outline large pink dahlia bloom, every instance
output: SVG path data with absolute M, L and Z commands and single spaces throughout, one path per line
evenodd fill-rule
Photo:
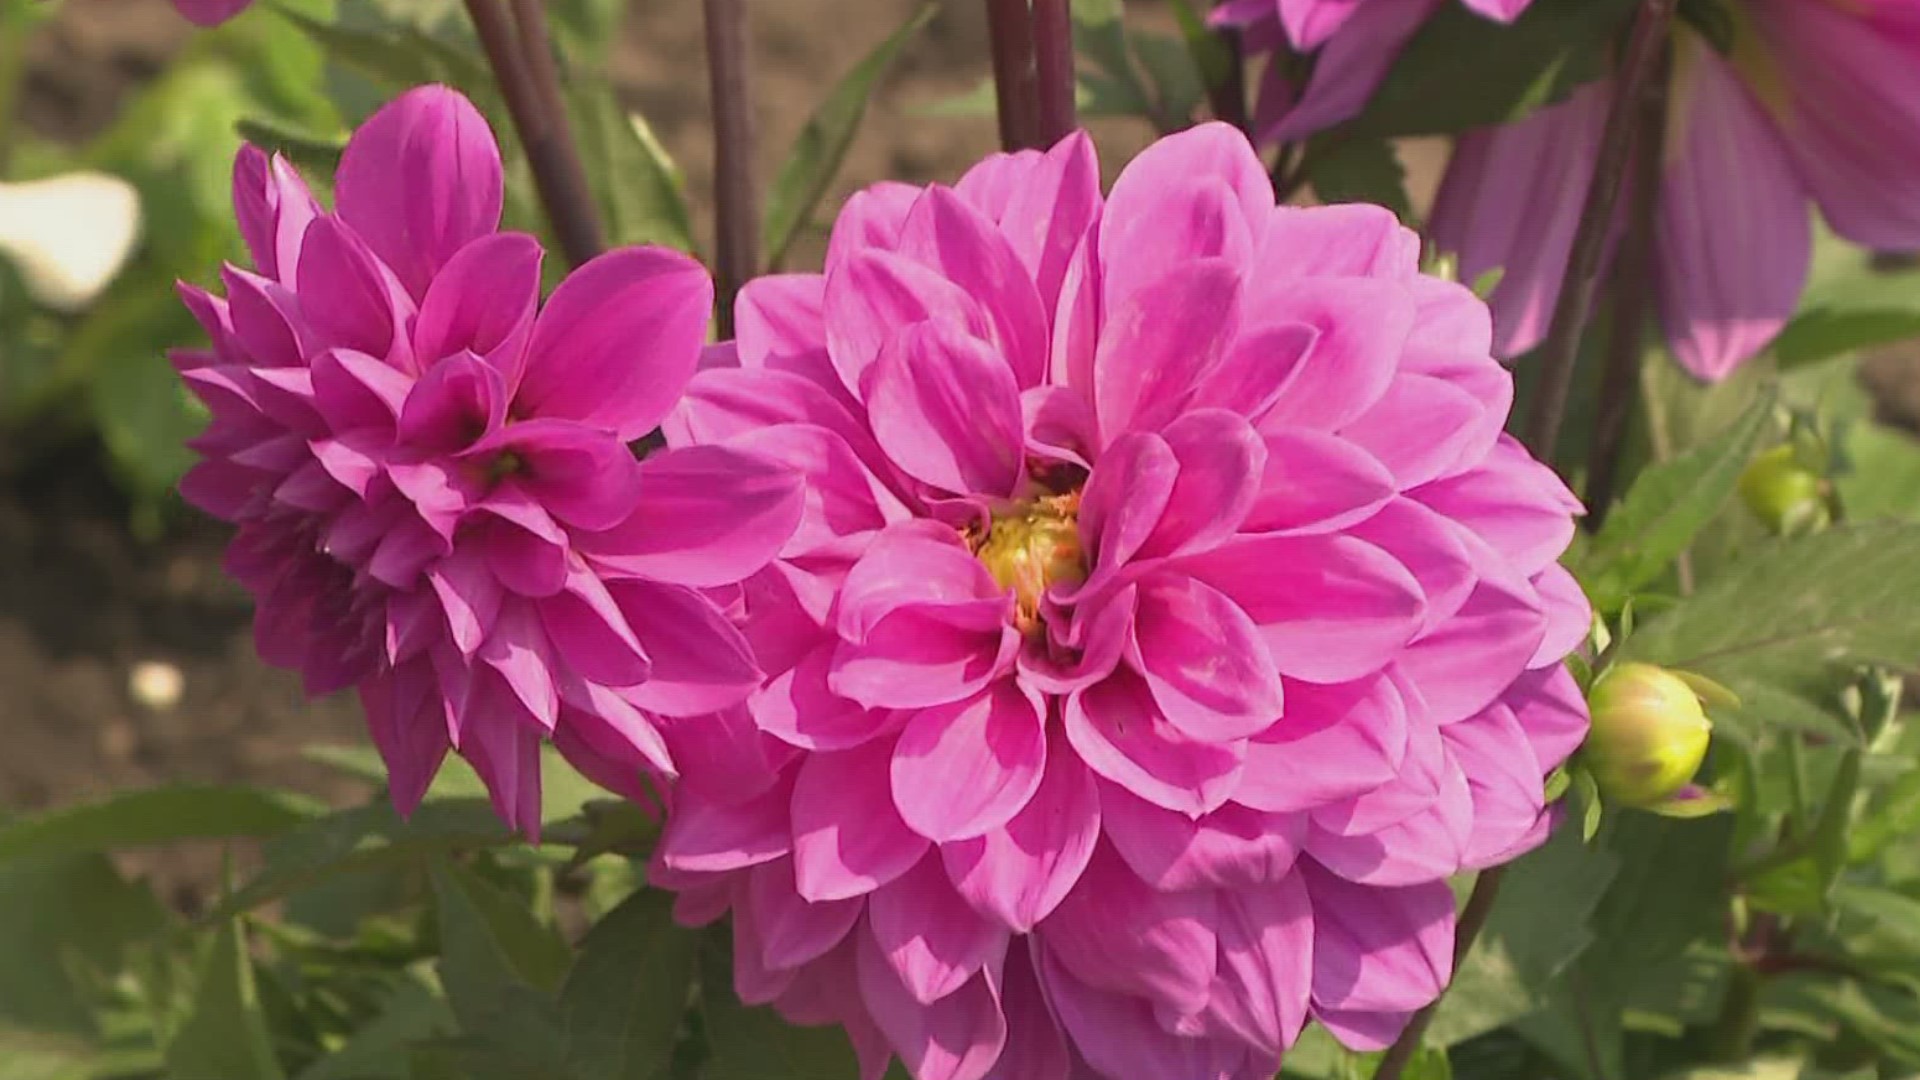
M 1238 29 L 1249 53 L 1272 53 L 1282 50 L 1317 54 L 1310 76 L 1302 86 L 1289 81 L 1281 64 L 1269 64 L 1257 89 L 1253 130 L 1262 144 L 1295 141 L 1359 115 L 1408 41 L 1447 0 L 1223 0 L 1210 15 L 1213 25 Z M 1468 9 L 1504 24 L 1515 20 L 1532 0 L 1460 0 Z
M 1584 600 L 1557 563 L 1579 507 L 1553 474 L 1502 434 L 1511 382 L 1491 357 L 1488 312 L 1465 288 L 1418 274 L 1418 240 L 1377 207 L 1277 208 L 1262 164 L 1238 132 L 1213 124 L 1164 139 L 1133 161 L 1104 200 L 1089 140 L 986 161 L 953 188 L 883 185 L 855 197 L 836 224 L 825 274 L 762 278 L 741 295 L 736 356 L 702 371 L 667 429 L 672 443 L 744 449 L 808 474 L 808 511 L 781 559 L 741 591 L 747 631 L 772 679 L 745 707 L 668 733 L 683 773 L 651 880 L 682 892 L 682 917 L 698 921 L 732 910 L 738 991 L 800 1022 L 845 1024 L 873 1077 L 897 1053 L 919 1080 L 1265 1079 L 1311 1015 L 1354 1046 L 1381 1047 L 1448 981 L 1454 910 L 1448 875 L 1512 858 L 1545 835 L 1542 779 L 1581 739 L 1585 709 L 1560 662 L 1588 625 Z
M 1795 311 L 1806 283 L 1812 255 L 1811 201 L 1838 235 L 1862 245 L 1893 250 L 1920 248 L 1920 21 L 1920 0 L 1844 3 L 1833 0 L 1740 0 L 1730 55 L 1723 55 L 1690 28 L 1677 30 L 1674 75 L 1656 222 L 1661 316 L 1677 359 L 1698 377 L 1718 380 L 1767 345 Z M 1600 83 L 1513 125 L 1470 133 L 1461 138 L 1433 214 L 1431 230 L 1443 248 L 1458 252 L 1466 276 L 1503 266 L 1506 272 L 1492 297 L 1501 356 L 1522 353 L 1543 339 L 1560 286 L 1609 107 L 1611 83 Z
M 236 162 L 234 201 L 256 269 L 226 268 L 224 299 L 187 285 L 182 295 L 212 337 L 212 349 L 177 351 L 175 365 L 213 415 L 181 492 L 198 507 L 239 526 L 226 565 L 257 597 L 256 642 L 264 659 L 302 671 L 311 694 L 357 685 L 401 809 L 416 805 L 450 746 L 475 765 L 505 819 L 531 834 L 539 825 L 539 744 L 549 737 L 585 772 L 623 792 L 639 794 L 642 769 L 673 771 L 654 717 L 700 714 L 743 700 L 762 679 L 747 643 L 705 592 L 759 571 L 791 535 L 802 506 L 798 480 L 759 459 L 711 446 L 635 458 L 626 443 L 655 427 L 676 403 L 701 353 L 713 288 L 702 267 L 680 254 L 651 248 L 616 251 L 579 268 L 541 305 L 541 248 L 531 236 L 499 232 L 503 169 L 492 133 L 468 101 L 446 88 L 422 88 L 398 98 L 353 135 L 337 177 L 338 213 L 324 212 L 286 163 L 247 147 Z

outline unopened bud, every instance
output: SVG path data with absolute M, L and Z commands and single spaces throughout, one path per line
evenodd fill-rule
M 1591 729 L 1582 754 L 1602 793 L 1610 800 L 1628 806 L 1656 809 L 1685 792 L 1703 761 L 1709 745 L 1711 728 L 1699 696 L 1687 680 L 1662 668 L 1642 663 L 1621 663 L 1602 673 L 1590 693 Z
M 1800 462 L 1795 448 L 1789 443 L 1764 451 L 1750 463 L 1739 480 L 1739 491 L 1747 507 L 1773 533 L 1795 532 L 1828 524 L 1830 519 L 1823 478 Z

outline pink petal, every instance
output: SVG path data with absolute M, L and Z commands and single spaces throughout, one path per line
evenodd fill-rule
M 903 224 L 898 252 L 935 270 L 973 297 L 987 312 L 994 332 L 989 340 L 1021 389 L 1040 383 L 1047 367 L 1047 317 L 1029 270 L 993 222 L 949 189 L 934 185 L 923 194 Z
M 1343 26 L 1355 11 L 1366 6 L 1365 0 L 1277 0 L 1281 23 L 1296 49 L 1304 53 L 1319 48 Z
M 653 714 L 674 717 L 699 716 L 744 702 L 761 684 L 762 674 L 744 637 L 706 595 L 688 587 L 635 579 L 610 581 L 609 590 L 619 605 L 651 666 L 645 681 L 626 692 L 630 701 Z
M 1118 855 L 1104 845 L 1097 849 L 1075 888 L 1037 932 L 1049 953 L 1077 978 L 1099 989 L 1144 997 L 1185 1014 L 1197 1013 L 1206 1003 L 1216 964 L 1215 901 L 1212 892 L 1162 892 L 1141 881 Z
M 1306 324 L 1278 323 L 1243 329 L 1213 368 L 1202 375 L 1189 405 L 1193 408 L 1226 408 L 1256 421 L 1272 408 L 1287 384 L 1300 373 L 1319 336 L 1319 330 Z
M 850 404 L 827 352 L 824 313 L 825 277 L 817 274 L 771 274 L 747 281 L 736 302 L 735 315 L 740 367 L 751 370 L 777 371 L 806 379 L 844 403 Z
M 301 244 L 308 226 L 322 211 L 295 169 L 278 155 L 270 156 L 252 145 L 243 145 L 234 162 L 233 195 L 237 221 L 260 275 L 294 286 L 294 274 L 299 262 Z M 238 11 L 252 0 L 213 1 L 199 0 L 204 6 Z
M 1060 734 L 1051 734 L 1042 781 L 1024 807 L 1005 826 L 976 839 L 941 845 L 941 853 L 949 878 L 973 906 L 1015 932 L 1026 933 L 1051 913 L 1078 880 L 1100 834 L 1099 802 L 1094 779 Z
M 228 293 L 228 308 L 233 342 L 243 351 L 253 367 L 294 367 L 303 363 L 313 342 L 309 340 L 306 321 L 301 317 L 299 301 L 292 291 L 272 281 L 228 266 L 221 274 Z
M 1495 451 L 1475 470 L 1422 487 L 1415 498 L 1458 524 L 1498 552 L 1504 569 L 1531 577 L 1556 561 L 1572 540 L 1580 505 L 1550 468 L 1532 458 L 1517 442 L 1505 437 Z
M 467 737 L 460 747 L 486 785 L 495 810 L 511 827 L 530 839 L 538 840 L 541 822 L 540 732 L 536 729 L 519 723 L 510 715 L 489 712 L 486 717 L 468 725 Z
M 412 302 L 393 273 L 382 264 L 369 246 L 335 217 L 321 216 L 308 228 L 300 255 L 301 311 L 317 333 L 330 344 L 352 349 L 384 360 L 404 370 L 411 366 L 411 348 L 401 329 L 412 313 Z
M 1254 506 L 1268 462 L 1268 451 L 1259 434 L 1239 415 L 1225 410 L 1207 409 L 1187 413 L 1166 427 L 1161 434 L 1178 462 L 1180 470 L 1157 526 L 1137 554 L 1150 557 L 1208 550 L 1235 533 Z
M 714 446 L 696 446 L 655 452 L 637 466 L 638 499 L 610 530 L 581 540 L 581 546 L 595 561 L 623 573 L 694 587 L 710 587 L 738 582 L 767 565 L 793 534 L 803 512 L 805 493 L 798 475 L 738 450 Z
M 1412 574 L 1426 600 L 1426 627 L 1437 627 L 1457 613 L 1471 593 L 1477 581 L 1474 558 L 1455 526 L 1441 515 L 1410 498 L 1394 498 L 1364 522 L 1351 528 L 1348 534 L 1383 549 Z
M 1154 1007 L 1143 998 L 1100 991 L 1074 975 L 1049 949 L 1041 950 L 1040 976 L 1047 998 L 1075 1048 L 1098 1077 L 1152 1077 L 1156 1080 L 1217 1080 L 1243 1076 L 1245 1047 L 1223 1041 L 1188 1038 L 1168 1033 L 1159 1024 Z
M 515 405 L 520 415 L 567 419 L 613 431 L 624 441 L 634 440 L 659 424 L 680 397 L 699 360 L 713 298 L 713 285 L 702 266 L 680 253 L 652 247 L 625 248 L 605 254 L 578 268 L 553 292 L 536 323 Z
M 432 675 L 415 664 L 375 676 L 363 682 L 358 690 L 371 736 L 389 771 L 388 789 L 396 811 L 406 818 L 416 811 L 450 747 L 439 701 L 434 697 Z
M 1402 371 L 1369 410 L 1341 429 L 1341 436 L 1359 446 L 1391 473 L 1400 491 L 1417 487 L 1448 473 L 1471 452 L 1485 450 L 1478 440 L 1484 406 L 1472 393 L 1441 379 Z
M 1259 888 L 1228 890 L 1220 895 L 1217 929 L 1219 937 L 1219 968 L 1208 1013 L 1273 1062 L 1298 1038 L 1306 1019 L 1314 966 L 1314 915 L 1305 886 L 1298 875 L 1288 875 Z
M 897 247 L 904 222 L 922 194 L 922 187 L 891 181 L 882 181 L 854 193 L 841 208 L 832 228 L 825 265 L 831 272 L 857 251 L 875 248 L 890 250 Z
M 436 272 L 464 245 L 497 229 L 503 201 L 503 173 L 499 149 L 483 116 L 460 93 L 439 85 L 412 89 L 379 110 L 356 130 L 341 160 L 335 183 L 339 215 L 362 235 L 415 298 L 423 297 Z
M 916 1080 L 982 1080 L 990 1074 L 1006 1040 L 1006 1023 L 988 972 L 969 981 L 965 987 L 928 1006 L 916 1002 L 897 976 L 870 935 L 862 935 L 857 949 L 860 992 L 874 1020 Z
M 1257 276 L 1268 281 L 1314 277 L 1378 277 L 1410 282 L 1419 272 L 1420 236 L 1402 224 L 1392 211 L 1365 203 L 1312 207 L 1278 206 L 1266 220 L 1259 244 Z
M 494 435 L 506 420 L 507 389 L 500 373 L 475 353 L 462 352 L 439 361 L 411 386 L 400 412 L 397 435 L 407 446 L 430 452 L 449 453 L 468 448 L 486 436 Z M 321 371 L 336 369 L 358 376 L 369 364 L 357 354 L 337 350 L 322 357 L 329 363 L 315 365 L 316 380 L 325 379 Z M 329 414 L 338 416 L 344 411 L 341 390 L 326 395 L 334 400 Z M 362 406 L 369 420 L 379 420 L 380 411 Z M 346 380 L 330 380 L 345 388 Z
M 1154 431 L 1171 420 L 1194 391 L 1200 375 L 1215 364 L 1231 338 L 1240 291 L 1239 273 L 1225 260 L 1203 259 L 1178 265 L 1143 285 L 1107 314 L 1094 360 L 1095 408 L 1103 440 L 1111 442 L 1129 431 Z
M 1541 109 L 1514 123 L 1466 134 L 1459 139 L 1430 218 L 1429 229 L 1439 250 L 1458 255 L 1460 278 L 1470 282 L 1497 267 L 1504 273 L 1491 297 L 1496 329 L 1496 356 L 1509 357 L 1528 351 L 1546 337 L 1594 165 L 1611 95 L 1611 83 L 1604 79 L 1576 91 L 1567 101 Z
M 1048 151 L 1009 193 L 1004 212 L 998 217 L 1000 229 L 1031 275 L 1039 291 L 1043 311 L 1050 314 L 1055 310 L 1071 257 L 1101 211 L 1100 172 L 1093 141 L 1083 132 L 1075 131 Z
M 813 753 L 805 757 L 799 769 L 792 800 L 793 847 L 799 893 L 810 901 L 836 900 L 865 895 L 903 875 L 929 849 L 929 841 L 912 831 L 896 811 L 887 779 L 894 740 L 882 739 L 846 751 Z
M 1263 432 L 1303 426 L 1318 430 L 1338 430 L 1379 401 L 1391 383 L 1411 331 L 1416 311 L 1412 292 L 1405 284 L 1378 278 L 1309 278 L 1296 280 L 1262 281 L 1248 292 L 1243 305 L 1249 321 L 1262 325 L 1305 325 L 1319 332 L 1311 351 L 1280 390 L 1272 407 L 1255 421 Z
M 1046 760 L 1045 709 L 1037 694 L 1021 689 L 1015 680 L 1001 680 L 970 699 L 921 710 L 907 723 L 895 751 L 891 769 L 894 802 L 904 820 L 918 833 L 938 843 L 975 838 L 1004 826 L 1030 802 L 1041 782 Z
M 1318 54 L 1311 80 L 1299 100 L 1273 123 L 1257 132 L 1262 144 L 1297 141 L 1360 115 L 1405 45 L 1429 16 L 1438 9 L 1443 0 L 1405 0 L 1391 3 L 1362 3 L 1342 25 L 1342 33 L 1334 36 Z
M 686 872 L 730 871 L 774 861 L 794 850 L 789 808 L 795 786 L 791 776 L 758 795 L 738 803 L 727 803 L 708 798 L 680 799 L 669 817 L 655 859 L 672 870 Z
M 1104 236 L 1109 236 L 1133 219 L 1149 220 L 1165 206 L 1167 190 L 1178 188 L 1182 180 L 1195 176 L 1218 176 L 1228 185 L 1236 209 L 1247 224 L 1263 221 L 1274 206 L 1273 189 L 1268 173 L 1244 135 L 1226 123 L 1207 122 L 1160 139 L 1130 161 L 1112 187 L 1101 228 Z M 1125 250 L 1105 245 L 1108 251 Z
M 1315 924 L 1313 994 L 1314 1008 L 1347 1011 L 1394 1011 L 1419 1009 L 1436 998 L 1449 980 L 1452 969 L 1454 899 L 1445 881 L 1402 888 L 1384 888 L 1353 885 L 1304 860 L 1300 867 L 1313 904 Z
M 518 384 L 539 301 L 543 252 L 535 238 L 514 232 L 485 236 L 456 251 L 427 286 L 412 332 L 415 351 L 426 363 L 467 350 L 486 359 L 500 373 L 505 391 L 510 397 Z
M 1433 722 L 1443 724 L 1472 715 L 1490 703 L 1523 669 L 1540 644 L 1545 630 L 1538 596 L 1522 581 L 1483 579 L 1456 617 L 1430 631 L 1401 654 L 1396 667 L 1421 691 Z
M 852 931 L 866 905 L 856 899 L 811 903 L 801 897 L 796 890 L 793 859 L 784 858 L 756 866 L 747 874 L 747 911 L 740 917 L 753 925 L 766 967 L 774 969 L 794 969 L 826 955 Z
M 1006 930 L 978 914 L 961 899 L 943 873 L 938 855 L 929 852 L 913 870 L 873 893 L 868 901 L 869 926 L 874 944 L 914 1001 L 927 1006 L 958 991 L 990 962 L 995 961 L 1006 951 L 1009 935 Z
M 1259 629 L 1231 598 L 1199 581 L 1171 574 L 1151 576 L 1140 588 L 1134 635 L 1136 652 L 1132 656 L 1165 720 L 1186 736 L 1203 742 L 1224 743 L 1245 738 L 1269 727 L 1283 712 L 1281 679 Z
M 1545 606 L 1547 623 L 1546 635 L 1527 666 L 1534 668 L 1557 663 L 1573 652 L 1584 642 L 1592 627 L 1592 609 L 1578 581 L 1561 564 L 1553 563 L 1533 577 L 1532 584 Z
M 1005 1048 L 988 1080 L 1058 1080 L 1071 1074 L 1072 1064 L 1065 1036 L 1047 1003 L 1032 956 L 1032 939 L 1014 942 L 1007 955 L 1003 973 L 1002 999 L 1008 1030 Z
M 1353 538 L 1337 536 L 1267 536 L 1237 540 L 1212 552 L 1181 561 L 1191 574 L 1231 598 L 1261 630 L 1275 665 L 1282 674 L 1314 682 L 1348 682 L 1373 673 L 1396 658 L 1421 627 L 1425 613 L 1419 585 L 1400 564 L 1378 548 Z
M 1348 528 L 1376 514 L 1396 492 L 1395 478 L 1376 458 L 1343 437 L 1300 428 L 1268 430 L 1264 433 L 1265 467 L 1256 499 L 1242 527 L 1248 532 L 1284 531 L 1321 533 Z
M 1765 346 L 1795 313 L 1812 258 L 1812 228 L 1804 190 L 1778 130 L 1726 59 L 1703 42 L 1690 39 L 1678 60 L 1673 116 L 1659 200 L 1658 238 L 1663 321 L 1679 362 L 1697 377 L 1716 382 Z
M 1386 1049 L 1398 1039 L 1409 1023 L 1416 1010 L 1381 1012 L 1347 1011 L 1315 1007 L 1312 1011 L 1313 1018 L 1323 1026 L 1344 1046 L 1356 1052 L 1378 1052 Z
M 1018 388 L 1005 358 L 986 343 L 947 323 L 928 322 L 910 326 L 891 337 L 868 375 L 867 396 L 874 436 L 900 470 L 947 493 L 1010 497 L 1022 473 L 1024 427 Z
M 860 249 L 830 268 L 823 298 L 828 349 L 845 388 L 857 398 L 865 397 L 867 373 L 893 334 L 910 325 L 930 320 L 952 324 L 983 340 L 992 340 L 995 332 L 991 318 L 968 293 L 936 270 L 896 253 Z
M 1503 700 L 1513 711 L 1542 769 L 1556 768 L 1567 759 L 1587 736 L 1589 716 L 1584 696 L 1574 678 L 1564 667 L 1556 666 L 1524 674 L 1503 696 Z
M 535 608 L 524 601 L 509 601 L 504 605 L 475 657 L 499 674 L 534 721 L 549 732 L 557 722 L 559 703 L 554 677 L 556 659 Z
M 1244 743 L 1204 743 L 1185 736 L 1162 716 L 1144 679 L 1123 668 L 1105 681 L 1069 696 L 1064 713 L 1066 736 L 1091 770 L 1159 806 L 1196 815 L 1216 808 L 1230 797 L 1242 774 Z
M 1294 682 L 1287 685 L 1287 711 L 1281 721 L 1247 745 L 1247 769 L 1233 799 L 1246 806 L 1273 812 L 1312 809 L 1373 790 L 1397 776 L 1408 740 L 1406 706 L 1388 678 L 1377 676 L 1356 683 L 1328 686 Z
M 1468 782 L 1472 803 L 1472 830 L 1464 855 L 1464 865 L 1474 869 L 1493 865 L 1517 854 L 1516 846 L 1531 835 L 1545 810 L 1542 782 L 1545 772 L 1530 747 L 1523 730 L 1508 707 L 1497 704 L 1472 718 L 1449 726 L 1441 734 Z
M 1100 789 L 1103 832 L 1131 869 L 1156 890 L 1179 892 L 1216 888 L 1237 892 L 1285 880 L 1308 830 L 1306 816 L 1268 814 L 1232 804 L 1197 819 L 1150 804 L 1116 785 L 1106 784 Z
M 794 666 L 770 679 L 749 702 L 755 721 L 765 732 L 794 746 L 809 750 L 838 750 L 852 748 L 897 727 L 897 714 L 890 710 L 870 710 L 832 692 L 827 684 L 836 645 L 830 640 L 812 649 Z
M 1318 864 L 1348 880 L 1375 887 L 1415 885 L 1444 879 L 1464 868 L 1473 839 L 1474 804 L 1466 774 L 1449 753 L 1442 751 L 1437 760 L 1438 796 L 1418 812 L 1376 831 L 1360 835 L 1323 828 L 1318 814 L 1306 840 L 1305 851 Z
M 624 521 L 644 494 L 643 469 L 624 442 L 605 431 L 571 421 L 541 418 L 512 423 L 473 447 L 475 455 L 508 454 L 519 462 L 512 481 L 560 521 L 582 530 L 604 529 Z
M 653 665 L 619 605 L 600 576 L 576 564 L 570 567 L 563 590 L 540 601 L 538 608 L 547 633 L 557 652 L 566 658 L 568 666 L 584 678 L 611 687 L 633 686 L 647 679 Z
M 1078 526 L 1090 565 L 1097 571 L 1117 569 L 1132 560 L 1157 526 L 1170 500 L 1179 474 L 1179 460 L 1165 440 L 1154 433 L 1139 432 L 1123 435 L 1108 448 L 1096 465 L 1083 491 Z

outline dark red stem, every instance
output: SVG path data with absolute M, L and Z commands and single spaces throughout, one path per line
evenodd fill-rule
M 605 245 L 597 207 L 569 127 L 557 70 L 540 7 L 536 0 L 515 0 L 521 35 L 517 37 L 502 0 L 466 0 L 466 7 L 531 167 L 536 188 L 562 254 L 576 267 L 603 252 Z
M 1039 141 L 1039 112 L 1033 29 L 1028 0 L 986 0 L 988 15 L 999 130 L 1003 148 L 1010 151 L 1036 146 Z
M 755 173 L 749 35 L 744 0 L 705 0 L 706 31 L 713 113 L 715 148 L 716 246 L 715 255 L 720 330 L 723 336 L 731 336 L 733 302 L 739 290 L 758 271 L 759 199 Z
M 1481 873 L 1467 902 L 1456 922 L 1453 963 L 1453 971 L 1457 976 L 1490 915 L 1498 896 L 1505 870 L 1504 866 L 1490 869 Z M 1384 1055 L 1372 1080 L 1398 1080 L 1420 1046 L 1441 1001 L 1437 1000 L 1417 1013 Z
M 1042 147 L 1051 146 L 1078 127 L 1074 43 L 1069 0 L 1033 0 L 1032 25 L 1038 89 L 1039 142 Z

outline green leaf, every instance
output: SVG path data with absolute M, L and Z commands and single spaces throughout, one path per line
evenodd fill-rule
M 1920 302 L 1902 309 L 1839 309 L 1823 306 L 1804 311 L 1793 319 L 1774 341 L 1773 349 L 1783 367 L 1803 365 L 1872 347 L 1889 344 L 1920 336 Z
M 571 1080 L 642 1080 L 663 1074 L 671 1060 L 695 972 L 700 943 L 697 933 L 678 927 L 672 919 L 672 896 L 655 889 L 635 894 L 600 921 L 587 936 L 561 991 L 561 1012 L 567 1032 L 567 1064 Z
M 1816 697 L 1837 664 L 1876 664 L 1900 668 L 1920 654 L 1920 606 L 1887 601 L 1920 590 L 1919 526 L 1903 524 L 1842 525 L 1811 536 L 1773 540 L 1758 545 L 1680 605 L 1646 622 L 1619 648 L 1621 658 L 1698 671 L 1724 684 L 1750 704 L 1773 688 Z
M 742 1005 L 732 990 L 731 968 L 723 941 L 711 936 L 702 962 L 702 1017 L 711 1054 L 700 1076 L 705 1080 L 843 1080 L 861 1075 L 859 1064 L 844 1029 L 838 1026 L 800 1027 L 790 1025 L 770 1008 Z
M 598 83 L 583 86 L 569 94 L 578 144 L 612 245 L 659 244 L 685 251 L 693 251 L 692 227 L 680 172 L 643 118 L 625 111 L 610 85 Z
M 1150 33 L 1138 33 L 1131 36 L 1133 51 L 1148 78 L 1154 103 L 1151 118 L 1159 130 L 1170 131 L 1189 126 L 1206 96 L 1205 86 L 1193 54 L 1186 43 L 1170 36 Z
M 1842 882 L 1836 886 L 1831 895 L 1833 906 L 1844 916 L 1862 919 L 1892 934 L 1910 949 L 1920 953 L 1920 900 L 1890 889 L 1852 882 Z
M 462 1056 L 471 1071 L 523 1080 L 564 1076 L 565 1037 L 553 991 L 558 989 L 568 967 L 569 950 L 554 930 L 538 921 L 525 904 L 456 864 L 440 861 L 431 872 L 442 954 L 438 973 L 470 1052 Z
M 425 856 L 505 845 L 515 840 L 485 799 L 459 799 L 425 803 L 408 821 L 402 822 L 384 801 L 331 814 L 307 823 L 271 841 L 266 848 L 265 866 L 254 879 L 223 901 L 209 918 L 222 919 L 283 898 L 349 873 L 384 867 L 409 867 Z
M 1386 138 L 1335 134 L 1317 137 L 1309 142 L 1306 153 L 1309 180 L 1321 201 L 1331 203 L 1360 202 L 1379 204 L 1390 209 L 1404 222 L 1413 220 L 1412 203 L 1406 187 L 1406 173 L 1392 143 Z
M 331 175 L 336 172 L 345 148 L 345 139 L 299 130 L 271 117 L 247 117 L 237 122 L 236 132 L 244 140 L 263 149 L 283 155 L 301 169 L 310 170 L 321 175 Z
M 876 84 L 891 67 L 904 45 L 934 16 L 936 6 L 928 3 L 917 10 L 907 21 L 873 49 L 839 81 L 800 131 L 767 198 L 762 243 L 768 266 L 778 267 L 836 177 L 863 119 Z
M 1445 5 L 1428 20 L 1399 57 L 1365 111 L 1351 125 L 1352 131 L 1377 136 L 1443 134 L 1514 120 L 1542 106 L 1563 100 L 1579 86 L 1605 74 L 1611 37 L 1634 7 L 1632 0 L 1537 0 L 1509 27 L 1500 26 L 1458 5 Z
M 116 794 L 94 803 L 62 808 L 0 825 L 0 862 L 43 854 L 73 854 L 190 840 L 271 837 L 315 818 L 321 807 L 300 795 L 247 788 L 182 785 Z
M 329 58 L 356 71 L 396 93 L 423 83 L 443 82 L 469 92 L 492 87 L 492 76 L 482 60 L 442 41 L 415 25 L 369 29 L 330 24 L 300 13 L 283 11 L 284 16 L 326 50 Z
M 542 820 L 548 826 L 580 816 L 588 803 L 607 799 L 607 792 L 581 777 L 550 744 L 541 747 Z M 311 745 L 302 750 L 303 757 L 384 789 L 387 779 L 386 765 L 373 747 L 353 745 Z M 484 782 L 463 758 L 449 757 L 429 788 L 426 802 L 483 799 L 488 793 Z
M 259 999 L 252 962 L 247 950 L 242 923 L 231 918 L 216 931 L 197 986 L 195 1010 L 167 1048 L 166 1060 L 169 1074 L 177 1080 L 282 1080 L 283 1072 L 273 1052 L 271 1039 Z
M 1426 1035 L 1432 1045 L 1447 1047 L 1501 1026 L 1540 1007 L 1540 990 L 1563 972 L 1594 940 L 1586 923 L 1618 869 L 1618 858 L 1606 849 L 1587 848 L 1577 828 L 1561 828 L 1544 846 L 1510 865 L 1483 934 L 1457 974 Z
M 147 887 L 126 882 L 103 855 L 25 858 L 0 867 L 0 971 L 0 1028 L 43 1034 L 75 1035 L 90 1040 L 97 1032 L 95 980 L 123 971 L 131 948 L 169 926 L 169 915 Z
M 1871 421 L 1850 424 L 1842 439 L 1846 468 L 1834 481 L 1845 516 L 1854 521 L 1893 519 L 1920 521 L 1920 443 L 1905 432 Z
M 1104 115 L 1150 116 L 1153 110 L 1149 95 L 1133 66 L 1128 39 L 1122 17 L 1122 0 L 1070 0 L 1076 47 L 1079 53 L 1094 63 L 1100 72 L 1083 75 L 1080 86 L 1082 93 L 1091 90 Z
M 1614 507 L 1577 568 L 1597 608 L 1616 610 L 1632 593 L 1658 580 L 1734 493 L 1740 477 L 1772 422 L 1774 395 L 1762 394 L 1725 430 L 1671 460 L 1645 469 L 1619 504 Z
M 353 1032 L 346 1041 L 297 1075 L 296 1080 L 410 1080 L 405 1053 L 416 1043 L 452 1034 L 454 1020 L 445 1000 L 422 981 L 408 976 L 401 981 L 381 1004 L 374 1018 Z

